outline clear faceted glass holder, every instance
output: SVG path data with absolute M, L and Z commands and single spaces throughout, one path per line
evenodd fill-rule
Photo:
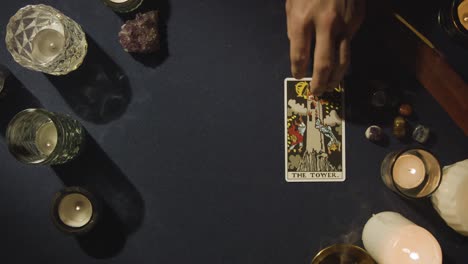
M 86 37 L 80 25 L 54 8 L 44 5 L 29 5 L 20 9 L 8 22 L 6 36 L 6 46 L 16 62 L 29 69 L 55 75 L 64 75 L 78 68 L 82 63 L 87 52 L 87 46 Z
M 6 133 L 7 144 L 11 154 L 19 161 L 27 164 L 48 165 L 62 164 L 71 160 L 78 156 L 84 146 L 85 136 L 85 130 L 79 122 L 66 115 L 50 112 L 43 109 L 38 109 L 37 108 L 24 110 L 15 115 L 8 125 Z

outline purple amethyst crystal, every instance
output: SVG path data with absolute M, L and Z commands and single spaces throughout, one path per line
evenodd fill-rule
M 149 11 L 149 12 L 137 14 L 135 19 L 127 21 L 122 27 L 121 31 L 119 33 L 119 40 L 122 46 L 126 52 L 137 53 L 150 53 L 158 51 L 160 46 L 160 36 L 158 28 L 158 23 L 159 15 L 158 11 Z

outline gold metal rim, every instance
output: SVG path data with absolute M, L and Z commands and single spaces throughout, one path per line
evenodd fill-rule
M 348 250 L 354 251 L 356 256 L 360 257 L 363 261 L 359 263 L 366 264 L 376 264 L 376 263 L 368 253 L 367 251 L 366 251 L 362 248 L 352 244 L 336 244 L 327 247 L 319 251 L 313 259 L 311 263 L 312 264 L 319 264 L 328 256 L 341 250 L 346 248 Z

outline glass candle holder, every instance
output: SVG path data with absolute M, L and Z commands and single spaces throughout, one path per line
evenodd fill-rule
M 422 149 L 405 149 L 407 150 L 396 151 L 391 153 L 386 156 L 381 165 L 381 176 L 383 181 L 387 187 L 404 197 L 411 198 L 422 198 L 430 196 L 434 192 L 435 192 L 441 183 L 442 173 L 440 165 L 438 161 L 429 151 Z
M 87 52 L 87 44 L 85 34 L 80 26 L 74 21 L 57 10 L 49 6 L 43 5 L 29 5 L 20 9 L 8 22 L 6 36 L 6 46 L 16 62 L 29 69 L 55 75 L 64 75 L 78 68 L 82 63 Z
M 53 200 L 52 212 L 51 213 L 53 222 L 58 229 L 65 233 L 78 235 L 86 233 L 92 229 L 95 226 L 100 214 L 100 205 L 96 198 L 88 191 L 80 187 L 68 187 L 56 193 L 56 194 Z
M 442 1 L 442 5 L 439 11 L 438 19 L 439 23 L 442 28 L 452 39 L 465 46 L 468 46 L 468 1 L 464 0 L 451 0 L 447 1 Z
M 2 65 L 0 65 L 0 93 L 2 92 L 5 82 L 6 78 L 8 77 L 10 73 L 8 69 Z
M 377 264 L 368 253 L 363 249 L 357 246 L 350 244 L 337 244 L 328 247 L 322 250 L 316 255 L 312 261 L 312 264 L 338 264 L 336 263 L 345 264 Z
M 7 143 L 10 151 L 15 158 L 23 163 L 51 165 L 64 163 L 74 158 L 80 153 L 84 140 L 85 131 L 79 122 L 65 115 L 49 112 L 43 109 L 26 109 L 15 115 L 8 125 L 6 133 Z
M 143 0 L 103 0 L 103 2 L 113 10 L 120 13 L 127 13 L 136 10 L 143 2 Z

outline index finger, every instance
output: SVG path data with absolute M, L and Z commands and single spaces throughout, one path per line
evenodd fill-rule
M 291 72 L 294 78 L 299 79 L 305 77 L 310 56 L 310 48 L 312 36 L 312 32 L 304 25 L 299 25 L 296 23 L 288 23 L 288 34 L 290 41 L 290 52 Z
M 336 43 L 335 43 L 331 28 L 323 27 L 317 27 L 316 43 L 314 57 L 313 71 L 312 80 L 310 84 L 311 92 L 315 95 L 319 95 L 325 91 L 328 85 L 331 73 L 335 64 Z

